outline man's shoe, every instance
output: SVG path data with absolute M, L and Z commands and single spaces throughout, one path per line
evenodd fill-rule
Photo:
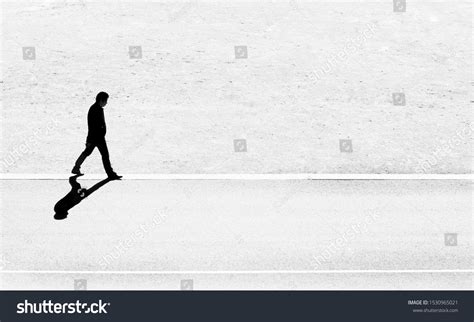
M 109 179 L 112 180 L 118 180 L 122 178 L 122 176 L 120 176 L 116 173 L 115 172 L 111 172 L 107 174 Z
M 74 167 L 71 171 L 72 174 L 79 175 L 83 175 L 83 173 L 81 173 L 80 168 L 76 167 Z

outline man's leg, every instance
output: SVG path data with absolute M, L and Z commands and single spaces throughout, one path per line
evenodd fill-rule
M 87 141 L 85 150 L 83 151 L 77 160 L 74 167 L 73 171 L 75 170 L 79 171 L 82 164 L 85 160 L 93 151 L 95 147 L 96 146 L 92 143 L 88 142 Z
M 114 172 L 111 165 L 109 157 L 109 154 L 107 146 L 105 139 L 104 139 L 97 143 L 97 148 L 98 148 L 100 153 L 101 153 L 103 165 L 106 173 L 109 175 L 110 174 L 114 174 Z

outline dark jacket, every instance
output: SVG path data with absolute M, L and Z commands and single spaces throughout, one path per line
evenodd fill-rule
M 104 110 L 98 103 L 94 103 L 90 108 L 88 114 L 88 131 L 87 142 L 97 142 L 105 138 L 106 130 L 106 125 L 105 121 Z

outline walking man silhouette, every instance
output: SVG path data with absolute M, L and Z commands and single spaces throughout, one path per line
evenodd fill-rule
M 106 132 L 106 128 L 104 112 L 104 108 L 107 104 L 109 96 L 106 92 L 99 92 L 96 97 L 96 102 L 90 107 L 87 118 L 88 122 L 88 135 L 86 141 L 86 147 L 77 160 L 71 172 L 77 175 L 83 175 L 80 170 L 81 165 L 85 160 L 93 151 L 95 147 L 97 147 L 102 156 L 102 160 L 105 171 L 110 179 L 118 179 L 122 178 L 113 171 L 109 158 L 109 154 L 105 138 Z

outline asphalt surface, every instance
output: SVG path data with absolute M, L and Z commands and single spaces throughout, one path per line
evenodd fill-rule
M 1 285 L 2 289 L 71 289 L 75 278 L 88 278 L 90 289 L 178 289 L 182 278 L 195 279 L 195 289 L 326 289 L 339 288 L 374 289 L 378 288 L 403 289 L 459 289 L 472 288 L 472 182 L 460 180 L 294 180 L 277 181 L 269 180 L 129 180 L 109 182 L 69 211 L 69 217 L 61 222 L 53 219 L 53 205 L 71 190 L 67 180 L 1 180 L 1 217 L 2 248 Z M 81 185 L 91 188 L 98 180 L 78 180 Z

